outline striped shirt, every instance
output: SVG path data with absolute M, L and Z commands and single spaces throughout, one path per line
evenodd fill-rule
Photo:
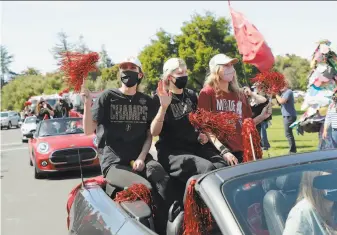
M 334 104 L 329 105 L 328 111 L 325 119 L 325 124 L 326 126 L 330 126 L 330 124 L 333 129 L 337 129 L 337 105 L 333 103 Z

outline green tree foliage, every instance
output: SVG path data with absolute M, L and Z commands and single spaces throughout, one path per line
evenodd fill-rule
M 1 86 L 2 88 L 5 83 L 5 75 L 9 73 L 10 71 L 10 69 L 9 68 L 11 63 L 13 62 L 14 56 L 10 54 L 9 53 L 6 47 L 2 45 L 0 45 L 0 63 L 1 81 Z
M 42 73 L 37 69 L 32 67 L 28 67 L 27 69 L 21 72 L 21 74 L 26 76 L 33 75 L 39 75 Z
M 139 56 L 145 75 L 144 81 L 142 81 L 142 84 L 146 84 L 146 91 L 152 91 L 156 89 L 157 83 L 159 81 L 162 71 L 164 62 L 171 57 L 177 57 L 177 48 L 173 40 L 173 36 L 166 32 L 161 28 L 156 34 L 157 39 L 152 39 L 150 44 L 145 47 L 142 51 Z
M 107 68 L 105 68 L 101 69 L 101 77 L 103 81 L 110 81 L 117 80 L 117 74 L 119 69 L 118 65 L 114 65 L 114 66 Z
M 109 68 L 113 66 L 112 60 L 111 59 L 108 54 L 106 50 L 105 45 L 102 45 L 101 52 L 98 54 L 100 54 L 100 58 L 99 67 L 102 68 Z
M 238 51 L 234 36 L 230 34 L 231 28 L 229 20 L 223 17 L 217 18 L 214 14 L 207 12 L 204 16 L 199 14 L 194 14 L 189 22 L 185 22 L 181 28 L 181 33 L 178 35 L 171 35 L 162 29 L 156 34 L 157 39 L 151 41 L 142 51 L 139 56 L 146 76 L 145 82 L 147 86 L 147 91 L 154 90 L 162 72 L 162 68 L 165 61 L 171 57 L 180 57 L 186 61 L 189 71 L 189 82 L 188 86 L 194 89 L 198 90 L 202 88 L 208 69 L 208 63 L 213 56 L 219 53 L 224 53 L 232 57 L 241 58 Z M 239 79 L 242 84 L 246 84 L 245 78 L 251 78 L 255 76 L 258 71 L 255 67 L 247 64 L 238 63 L 235 67 L 237 71 Z
M 292 89 L 296 89 L 305 90 L 308 83 L 308 78 L 307 80 L 310 70 L 310 62 L 306 59 L 300 57 L 293 54 L 289 55 L 289 54 L 285 56 L 277 56 L 276 59 L 274 67 L 276 70 L 284 74 L 289 83 L 292 88 Z
M 41 95 L 42 93 L 47 94 L 55 94 L 65 88 L 65 85 L 60 74 L 54 73 L 56 74 L 47 74 L 46 76 L 38 75 L 22 75 L 17 77 L 6 85 L 5 85 L 1 91 L 2 98 L 1 101 L 1 110 L 15 110 L 19 111 L 23 109 L 24 102 L 28 100 L 32 96 Z
M 88 47 L 84 41 L 84 36 L 82 35 L 80 35 L 78 41 L 75 46 L 75 51 L 83 54 L 90 52 L 89 48 Z
M 57 35 L 58 41 L 52 49 L 51 52 L 55 60 L 59 61 L 57 62 L 59 63 L 62 57 L 62 53 L 67 52 L 65 51 L 70 51 L 74 50 L 75 46 L 73 43 L 69 42 L 69 38 L 67 34 L 64 32 L 59 32 Z

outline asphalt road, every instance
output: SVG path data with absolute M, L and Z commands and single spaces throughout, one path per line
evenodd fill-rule
M 68 194 L 74 186 L 80 183 L 80 172 L 75 172 L 56 174 L 48 177 L 47 179 L 39 180 L 34 179 L 33 168 L 29 165 L 28 148 L 28 144 L 21 142 L 21 135 L 19 129 L 1 130 L 1 178 L 0 182 L 1 186 L 1 235 L 67 235 L 66 220 L 66 205 Z M 101 174 L 96 171 L 92 172 L 85 172 L 85 177 L 87 178 Z

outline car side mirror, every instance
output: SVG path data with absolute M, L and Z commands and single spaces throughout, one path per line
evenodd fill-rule
M 35 132 L 35 130 L 33 130 L 29 133 L 28 133 L 24 135 L 28 138 L 32 138 L 30 139 L 34 138 Z

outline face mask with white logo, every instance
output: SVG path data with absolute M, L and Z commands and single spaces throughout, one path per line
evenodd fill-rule
M 234 66 L 226 66 L 224 73 L 223 80 L 227 82 L 231 82 L 233 80 L 235 71 Z

